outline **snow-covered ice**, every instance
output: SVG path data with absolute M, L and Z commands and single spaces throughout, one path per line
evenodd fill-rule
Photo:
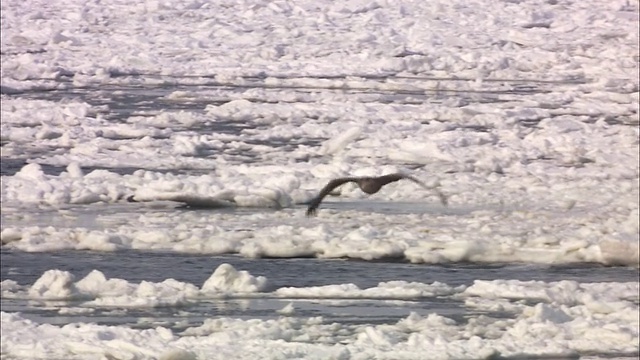
M 2 351 L 13 356 L 89 358 L 99 356 L 125 358 L 167 358 L 171 354 L 180 354 L 179 358 L 223 358 L 232 354 L 237 358 L 252 358 L 262 351 L 262 357 L 279 358 L 282 351 L 290 351 L 293 357 L 316 358 L 331 356 L 342 358 L 456 358 L 544 356 L 572 357 L 577 354 L 598 351 L 604 348 L 623 354 L 636 354 L 639 335 L 638 283 L 578 283 L 574 281 L 542 282 L 502 281 L 477 281 L 471 286 L 450 287 L 445 284 L 403 283 L 384 283 L 364 290 L 352 284 L 333 285 L 322 288 L 280 288 L 268 293 L 260 285 L 267 281 L 223 263 L 201 287 L 169 279 L 162 282 L 133 284 L 121 279 L 105 279 L 103 274 L 95 270 L 82 279 L 75 282 L 72 274 L 58 270 L 48 270 L 33 285 L 20 285 L 8 279 L 2 282 L 2 296 L 11 298 L 24 297 L 34 300 L 71 300 L 80 297 L 84 299 L 78 308 L 66 310 L 81 313 L 82 309 L 167 306 L 156 299 L 175 299 L 183 307 L 209 296 L 246 297 L 278 297 L 304 299 L 324 298 L 339 299 L 370 298 L 400 299 L 447 296 L 468 299 L 469 306 L 488 308 L 497 306 L 515 314 L 513 319 L 496 319 L 481 315 L 463 324 L 437 314 L 421 315 L 414 313 L 394 324 L 374 325 L 344 325 L 337 323 L 327 323 L 320 317 L 306 319 L 278 316 L 271 320 L 222 318 L 206 319 L 201 325 L 187 328 L 179 333 L 163 327 L 141 330 L 131 328 L 77 323 L 61 326 L 42 324 L 23 318 L 20 314 L 2 312 Z M 290 303 L 277 314 L 290 315 L 295 311 Z M 41 339 L 37 348 L 30 346 L 35 339 Z M 534 305 L 527 305 L 527 301 L 541 301 Z M 212 293 L 211 282 L 218 284 Z M 514 299 L 526 301 L 512 303 Z
M 619 265 L 640 267 L 639 232 L 639 33 L 637 0 L 410 1 L 199 1 L 7 1 L 1 3 L 0 115 L 2 227 L 0 235 L 3 249 L 45 254 L 57 250 L 131 251 L 240 256 L 247 258 L 399 259 L 419 264 L 468 262 Z M 173 280 L 169 269 L 165 281 L 132 283 L 93 271 L 81 280 L 65 270 L 50 269 L 32 284 L 19 284 L 9 277 L 2 280 L 2 299 L 68 303 L 59 314 L 83 314 L 106 308 L 186 308 L 210 298 L 272 298 L 291 301 L 270 319 L 213 318 L 180 332 L 160 326 L 147 329 L 80 322 L 57 326 L 12 311 L 2 311 L 2 354 L 12 358 L 57 358 L 200 359 L 223 358 L 458 358 L 583 356 L 587 354 L 638 354 L 638 283 L 554 281 L 478 280 L 470 286 L 388 280 L 368 289 L 341 282 L 321 286 L 272 288 L 267 279 L 225 265 L 212 270 L 209 280 L 197 285 Z M 473 315 L 464 323 L 436 314 L 413 314 L 394 324 L 344 324 L 297 316 L 300 301 L 370 299 L 388 301 L 437 297 L 462 299 L 467 307 L 509 313 L 505 320 Z M 402 180 L 369 197 L 348 183 L 321 204 L 317 217 L 305 218 L 305 204 L 333 177 L 378 175 L 401 171 L 423 180 L 430 190 Z M 440 205 L 437 190 L 448 196 L 449 207 Z

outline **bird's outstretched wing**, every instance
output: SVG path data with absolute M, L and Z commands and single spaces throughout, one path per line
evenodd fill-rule
M 409 179 L 415 181 L 419 183 L 419 181 L 407 175 L 400 173 L 395 173 L 391 174 L 380 176 L 374 179 L 380 184 L 381 187 L 386 185 L 392 182 L 395 182 L 399 180 L 404 178 Z
M 341 185 L 348 182 L 356 181 L 360 178 L 352 177 L 347 177 L 343 178 L 338 178 L 330 181 L 320 192 L 309 204 L 306 214 L 308 217 L 316 214 L 316 210 L 324 198 L 336 188 Z
M 448 204 L 448 198 L 440 191 L 429 187 L 421 181 L 409 175 L 400 173 L 391 174 L 382 176 L 378 178 L 383 186 L 389 183 L 403 179 L 407 179 L 412 181 L 423 187 L 423 188 L 436 191 L 437 194 L 442 205 L 447 206 Z

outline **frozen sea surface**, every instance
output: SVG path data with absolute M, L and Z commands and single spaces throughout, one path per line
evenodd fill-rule
M 10 359 L 410 359 L 637 358 L 639 353 L 639 169 L 638 1 L 550 1 L 215 1 L 16 1 L 2 1 L 1 107 L 1 328 L 0 357 Z M 305 217 L 306 205 L 330 179 L 341 176 L 370 176 L 393 172 L 409 173 L 427 186 L 401 180 L 368 197 L 352 184 L 345 184 L 325 199 L 315 217 Z

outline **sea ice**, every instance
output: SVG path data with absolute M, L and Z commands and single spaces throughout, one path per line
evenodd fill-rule
M 203 1 L 91 2 L 71 0 L 2 1 L 0 78 L 2 246 L 11 251 L 48 252 L 62 250 L 121 251 L 159 251 L 204 254 L 236 254 L 247 257 L 301 257 L 375 259 L 400 259 L 417 263 L 479 262 L 590 263 L 639 267 L 639 250 L 638 9 L 638 1 L 438 1 Z M 505 320 L 473 315 L 466 324 L 434 313 L 413 314 L 393 324 L 329 324 L 321 318 L 209 319 L 180 333 L 161 326 L 146 329 L 79 323 L 58 326 L 3 310 L 0 352 L 11 358 L 244 359 L 265 358 L 387 358 L 570 357 L 594 354 L 638 354 L 638 283 L 519 282 L 510 280 L 478 281 L 468 287 L 389 281 L 365 290 L 350 284 L 271 289 L 266 279 L 223 265 L 203 285 L 175 281 L 132 283 L 93 271 L 79 281 L 70 273 L 51 268 L 30 286 L 3 279 L 1 297 L 81 302 L 58 309 L 61 315 L 106 308 L 188 306 L 208 297 L 269 297 L 359 299 L 401 299 L 437 296 L 463 298 L 467 307 L 510 314 Z M 394 183 L 370 197 L 347 184 L 325 201 L 316 219 L 304 217 L 305 205 L 332 178 L 348 175 L 379 175 L 403 170 L 448 195 L 449 208 L 441 207 L 433 192 L 410 183 Z

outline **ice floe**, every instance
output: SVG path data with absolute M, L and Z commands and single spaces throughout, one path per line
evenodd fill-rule
M 403 299 L 421 297 L 460 297 L 472 300 L 467 305 L 487 308 L 500 301 L 511 304 L 515 317 L 502 319 L 481 315 L 462 322 L 432 313 L 424 314 L 413 313 L 394 324 L 370 325 L 351 325 L 325 322 L 322 318 L 278 317 L 270 320 L 221 318 L 205 319 L 201 325 L 190 327 L 180 332 L 161 327 L 140 330 L 127 327 L 77 323 L 60 326 L 41 324 L 16 314 L 2 312 L 2 353 L 17 357 L 25 356 L 29 350 L 32 356 L 73 356 L 81 358 L 96 356 L 118 356 L 130 358 L 222 358 L 233 352 L 238 358 L 252 358 L 262 350 L 262 356 L 272 358 L 282 351 L 293 351 L 297 357 L 315 358 L 331 354 L 339 357 L 414 358 L 472 358 L 497 356 L 512 357 L 569 357 L 596 352 L 602 352 L 632 355 L 638 351 L 638 283 L 577 283 L 573 281 L 545 282 L 526 282 L 511 280 L 477 281 L 471 286 L 448 287 L 444 284 L 389 282 L 364 290 L 350 284 L 303 288 L 281 288 L 267 293 L 262 285 L 266 280 L 235 269 L 231 265 L 222 264 L 200 290 L 194 285 L 169 279 L 162 282 L 133 284 L 120 279 L 107 279 L 97 270 L 75 283 L 71 274 L 56 270 L 47 271 L 32 286 L 21 286 L 10 280 L 2 281 L 3 297 L 27 296 L 32 299 L 72 299 L 78 295 L 91 296 L 76 310 L 64 307 L 60 311 L 79 313 L 96 307 L 169 306 L 153 302 L 158 298 L 168 300 L 179 294 L 193 302 L 211 294 L 212 286 L 206 285 L 214 281 L 216 292 L 232 296 L 297 297 L 299 301 L 326 298 L 340 299 L 369 298 Z M 290 302 L 286 307 L 275 312 L 290 316 L 295 310 Z M 36 339 L 40 339 L 38 349 L 27 348 Z M 175 301 L 171 306 L 188 306 L 188 302 Z

